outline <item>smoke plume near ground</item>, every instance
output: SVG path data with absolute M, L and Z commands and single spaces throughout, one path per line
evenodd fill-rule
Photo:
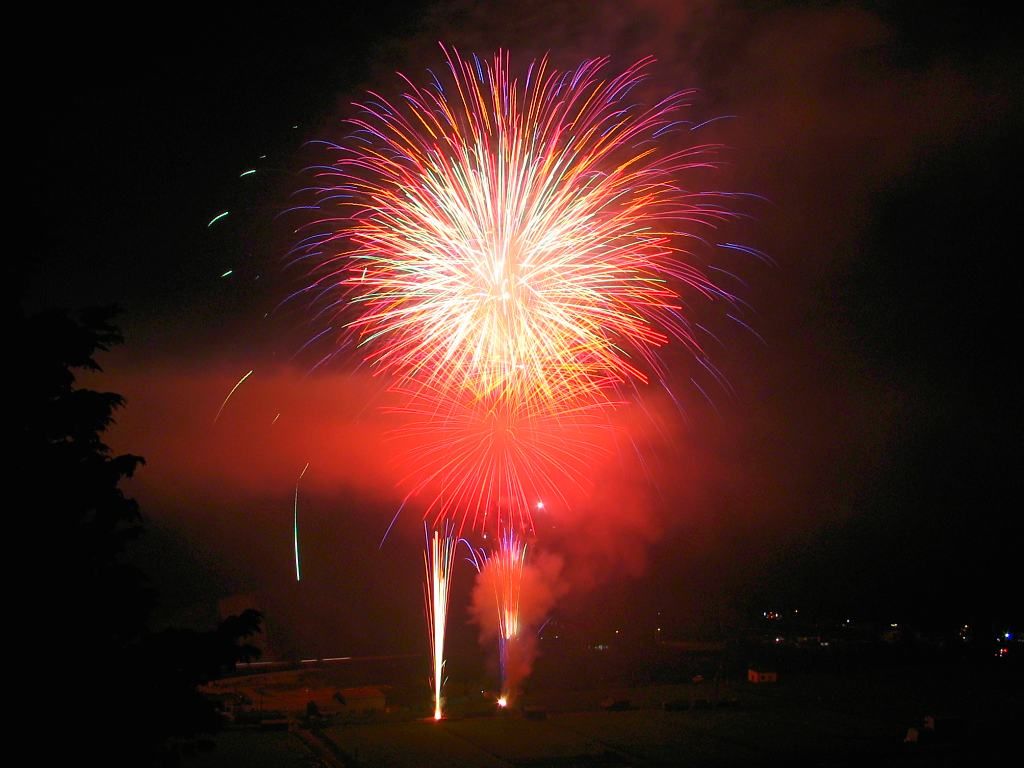
M 522 682 L 532 671 L 537 652 L 537 632 L 558 601 L 568 590 L 568 585 L 563 576 L 563 560 L 559 555 L 542 551 L 533 553 L 528 549 L 526 562 L 523 566 L 519 597 L 519 632 L 508 641 L 504 691 L 514 697 L 520 689 Z M 489 646 L 494 649 L 494 673 L 498 672 L 497 658 L 499 622 L 496 590 L 500 588 L 497 584 L 496 568 L 493 559 L 484 564 L 478 575 L 472 593 L 470 614 L 479 631 L 479 640 L 485 648 Z

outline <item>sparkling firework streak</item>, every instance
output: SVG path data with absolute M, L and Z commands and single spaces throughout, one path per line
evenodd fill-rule
M 729 217 L 721 193 L 693 192 L 680 183 L 697 169 L 711 166 L 716 146 L 699 144 L 668 152 L 662 137 L 687 123 L 679 118 L 691 92 L 680 92 L 647 108 L 639 107 L 627 97 L 644 80 L 648 58 L 615 75 L 606 74 L 608 59 L 589 60 L 565 74 L 550 68 L 546 59 L 530 64 L 522 81 L 511 73 L 508 54 L 499 52 L 491 62 L 464 59 L 445 49 L 450 76 L 423 89 L 405 79 L 409 90 L 393 103 L 375 94 L 353 121 L 355 132 L 347 146 L 329 145 L 336 154 L 332 164 L 317 167 L 313 206 L 321 215 L 292 252 L 297 263 L 312 264 L 312 284 L 301 293 L 317 296 L 320 316 L 331 317 L 353 306 L 357 317 L 342 324 L 364 349 L 365 359 L 404 388 L 457 392 L 471 402 L 497 392 L 531 410 L 548 410 L 567 398 L 603 403 L 607 390 L 664 375 L 655 351 L 674 337 L 703 358 L 695 330 L 683 309 L 688 297 L 731 299 L 693 262 L 688 247 L 699 242 L 697 230 Z
M 457 541 L 450 526 L 446 526 L 444 533 L 434 530 L 432 538 L 426 525 L 424 525 L 426 544 L 424 559 L 426 578 L 424 589 L 425 607 L 432 658 L 434 702 L 434 720 L 442 719 L 442 689 L 444 681 L 444 650 L 450 583 L 452 574 L 453 556 Z

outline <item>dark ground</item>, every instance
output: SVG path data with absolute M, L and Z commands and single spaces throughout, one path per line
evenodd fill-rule
M 448 719 L 438 724 L 428 719 L 429 699 L 407 675 L 412 669 L 391 668 L 389 713 L 334 715 L 316 731 L 340 766 L 531 766 L 726 766 L 775 764 L 829 766 L 878 765 L 905 766 L 960 765 L 1011 753 L 1023 700 L 1019 660 L 969 655 L 924 658 L 873 645 L 870 650 L 809 660 L 805 652 L 791 648 L 771 659 L 764 655 L 762 667 L 780 670 L 777 685 L 750 685 L 726 655 L 677 655 L 674 672 L 663 665 L 655 678 L 642 685 L 607 653 L 590 652 L 591 684 L 574 675 L 568 658 L 575 655 L 582 666 L 589 654 L 548 654 L 512 710 L 501 714 L 472 681 L 449 681 Z M 255 730 L 229 733 L 219 738 L 227 747 L 200 759 L 202 766 L 265 765 L 246 761 L 244 754 L 260 752 L 260 759 L 285 749 L 295 753 L 277 764 L 294 765 L 305 749 L 299 740 Z M 305 670 L 301 684 L 350 682 L 357 670 Z M 700 684 L 679 679 L 700 668 L 709 674 Z M 555 686 L 555 669 L 563 668 L 572 683 Z M 919 743 L 904 743 L 909 728 L 919 729 Z M 923 726 L 927 715 L 938 720 L 934 732 Z

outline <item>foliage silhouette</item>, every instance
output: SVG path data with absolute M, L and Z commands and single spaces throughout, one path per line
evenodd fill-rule
M 146 529 L 137 503 L 123 493 L 119 485 L 145 462 L 132 454 L 112 455 L 102 436 L 125 401 L 118 394 L 77 387 L 77 376 L 81 371 L 100 372 L 95 355 L 122 341 L 111 309 L 91 309 L 74 315 L 54 310 L 30 317 L 18 313 L 13 324 L 21 372 L 14 433 L 20 441 L 14 476 L 30 491 L 31 519 L 47 578 L 30 606 L 32 651 L 43 650 L 45 690 L 39 696 L 49 706 L 58 701 L 65 737 L 47 744 L 47 748 L 81 761 L 83 757 L 98 758 L 106 765 L 174 765 L 198 734 L 214 731 L 221 723 L 213 704 L 199 693 L 198 686 L 259 655 L 258 649 L 244 641 L 260 631 L 261 615 L 253 609 L 229 618 L 209 632 L 169 628 L 155 633 L 150 626 L 156 591 L 142 572 L 125 561 L 125 551 Z

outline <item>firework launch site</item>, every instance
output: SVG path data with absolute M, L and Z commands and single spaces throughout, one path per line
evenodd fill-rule
M 863 625 L 812 636 L 752 634 L 741 641 L 677 641 L 583 644 L 550 641 L 543 645 L 530 681 L 517 700 L 502 708 L 486 679 L 457 678 L 446 681 L 445 719 L 437 723 L 431 716 L 433 702 L 422 679 L 423 657 L 312 660 L 274 667 L 251 665 L 207 688 L 207 694 L 220 702 L 229 727 L 215 738 L 216 750 L 196 754 L 194 764 L 211 768 L 230 765 L 429 766 L 678 766 L 791 764 L 828 766 L 953 764 L 1009 748 L 1015 708 L 1022 704 L 1019 683 L 1020 642 L 996 643 L 1017 653 L 993 653 L 989 643 L 966 642 L 954 632 L 947 636 Z

